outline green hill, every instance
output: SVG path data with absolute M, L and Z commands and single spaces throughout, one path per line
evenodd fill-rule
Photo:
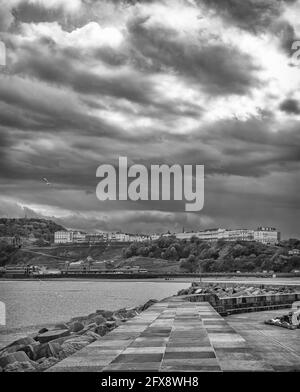
M 123 249 L 126 244 L 122 243 L 117 243 L 111 244 L 101 243 L 93 246 L 83 245 L 61 245 L 45 247 L 23 247 L 14 251 L 9 258 L 7 264 L 23 264 L 42 265 L 51 268 L 56 268 L 63 264 L 66 261 L 76 261 L 86 259 L 89 255 L 96 261 L 102 261 L 113 262 L 119 260 L 121 257 Z
M 63 226 L 56 224 L 54 221 L 50 220 L 34 218 L 0 218 L 0 237 L 5 237 L 18 236 L 26 239 L 30 238 L 34 240 L 41 240 L 49 242 L 53 240 L 55 230 L 56 231 L 62 230 L 66 230 Z
M 130 263 L 133 258 L 137 256 L 155 260 L 160 259 L 173 263 L 169 268 L 174 268 L 174 265 L 183 272 L 259 272 L 272 270 L 276 272 L 288 272 L 300 269 L 300 257 L 295 255 L 291 257 L 287 252 L 293 248 L 300 249 L 300 241 L 293 239 L 283 242 L 278 246 L 269 246 L 253 241 L 249 242 L 243 241 L 228 242 L 221 240 L 214 242 L 210 242 L 202 241 L 195 237 L 190 240 L 192 241 L 180 240 L 173 236 L 159 238 L 157 241 L 130 244 L 123 252 L 123 256 Z

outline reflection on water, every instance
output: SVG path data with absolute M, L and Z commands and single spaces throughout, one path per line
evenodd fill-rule
M 65 281 L 0 281 L 0 300 L 6 304 L 7 318 L 7 323 L 6 328 L 0 326 L 0 332 L 12 328 L 53 323 L 60 321 L 67 321 L 72 317 L 89 314 L 98 309 L 107 309 L 112 310 L 124 307 L 136 306 L 144 303 L 151 298 L 160 299 L 167 297 L 174 294 L 179 290 L 190 285 L 186 283 L 168 282 L 116 281 Z

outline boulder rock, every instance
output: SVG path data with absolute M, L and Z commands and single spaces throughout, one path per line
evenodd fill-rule
M 116 327 L 117 326 L 115 321 L 106 321 L 105 325 L 110 329 L 112 329 Z
M 16 345 L 9 346 L 2 351 L 0 355 L 1 355 L 1 356 L 5 354 L 5 355 L 7 354 L 14 353 L 20 350 L 25 347 L 27 346 L 23 345 L 16 344 Z
M 138 313 L 135 309 L 128 309 L 126 313 L 126 317 L 129 318 L 135 317 Z
M 42 358 L 54 357 L 58 357 L 60 352 L 62 349 L 60 343 L 49 342 L 48 343 L 40 344 L 36 346 L 33 346 L 33 349 L 30 358 L 35 361 L 36 361 Z
M 24 346 L 32 344 L 36 343 L 35 342 L 35 341 L 32 337 L 28 336 L 27 337 L 21 338 L 13 342 L 8 346 L 6 347 L 19 346 Z
M 46 343 L 52 340 L 54 340 L 58 338 L 63 337 L 70 335 L 70 331 L 67 329 L 63 329 L 61 330 L 54 330 L 50 331 L 40 334 L 37 336 L 37 340 L 41 343 Z
M 71 332 L 78 332 L 80 331 L 84 328 L 84 324 L 82 322 L 76 321 L 74 322 L 70 325 L 70 328 Z
M 100 309 L 101 310 L 96 310 L 96 312 L 97 314 L 102 316 L 106 319 L 110 317 L 112 317 L 114 312 L 106 310 L 102 310 Z
M 98 340 L 101 339 L 98 334 L 94 332 L 89 330 L 90 331 L 87 331 L 85 335 L 92 337 L 94 340 Z
M 73 354 L 77 351 L 81 349 L 87 345 L 89 343 L 83 342 L 72 342 L 66 341 L 62 346 L 62 351 L 60 355 L 60 358 L 65 358 Z
M 38 369 L 39 371 L 43 371 L 59 362 L 60 359 L 54 357 L 50 357 L 48 358 L 42 358 L 39 363 Z
M 17 352 L 5 355 L 1 357 L 0 358 L 0 365 L 2 368 L 6 368 L 6 366 L 15 362 L 29 362 L 30 364 L 30 360 L 26 353 L 22 351 L 18 351 L 20 352 Z
M 17 362 L 11 363 L 6 366 L 4 370 L 6 372 L 21 372 L 36 371 L 37 367 L 32 363 L 28 362 L 24 361 L 26 362 Z
M 39 334 L 41 334 L 50 331 L 46 328 L 43 328 L 39 330 L 38 333 Z
M 93 320 L 93 322 L 97 324 L 97 325 L 101 325 L 105 323 L 106 323 L 106 318 L 105 318 L 101 315 L 96 316 Z
M 22 347 L 18 349 L 18 351 L 22 351 L 26 353 L 26 354 L 31 360 L 35 360 L 35 355 L 36 349 L 37 351 L 39 346 L 40 348 L 40 343 L 36 342 L 34 344 L 23 346 Z
M 139 308 L 139 311 L 143 311 L 147 309 L 155 303 L 158 302 L 156 299 L 151 299 L 149 300 L 143 305 Z
M 99 325 L 95 330 L 95 334 L 96 333 L 101 336 L 104 336 L 109 330 L 109 328 L 105 325 L 101 324 L 103 325 Z
M 64 323 L 58 323 L 60 324 L 56 324 L 54 327 L 54 330 L 65 330 L 70 328 Z
M 82 316 L 77 316 L 79 317 L 75 317 L 71 318 L 70 322 L 80 321 L 81 322 L 85 322 L 87 318 L 88 317 Z

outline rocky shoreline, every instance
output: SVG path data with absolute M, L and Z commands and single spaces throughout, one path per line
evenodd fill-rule
M 294 293 L 299 291 L 292 287 L 286 286 L 266 286 L 262 285 L 258 286 L 245 285 L 241 284 L 223 284 L 219 283 L 203 284 L 199 282 L 193 282 L 189 288 L 178 291 L 177 295 L 179 296 L 183 295 L 200 294 L 216 294 L 219 298 L 230 297 L 255 296 L 269 294 L 285 294 Z
M 37 332 L 16 340 L 0 350 L 0 372 L 41 372 L 45 370 L 96 340 L 128 320 L 145 310 L 158 301 L 151 299 L 141 306 L 130 308 L 123 308 L 116 311 L 103 310 L 101 309 L 87 316 L 73 317 L 69 322 L 56 324 L 52 329 L 42 328 Z

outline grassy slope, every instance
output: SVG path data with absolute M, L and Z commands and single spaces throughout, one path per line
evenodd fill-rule
M 37 265 L 44 265 L 50 267 L 56 268 L 60 261 L 77 261 L 81 259 L 85 259 L 86 257 L 91 256 L 95 260 L 103 261 L 104 260 L 108 261 L 120 257 L 124 245 L 120 246 L 119 244 L 116 245 L 112 245 L 108 247 L 104 245 L 90 246 L 67 246 L 51 247 L 43 248 L 45 247 L 37 248 L 19 249 L 11 258 L 9 264 L 17 264 L 21 263 Z

